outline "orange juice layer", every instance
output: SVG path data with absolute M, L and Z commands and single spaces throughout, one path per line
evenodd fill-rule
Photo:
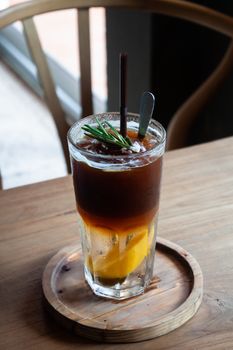
M 109 242 L 112 238 L 112 243 L 106 251 L 106 254 L 100 255 L 96 254 L 88 255 L 85 260 L 87 266 L 91 273 L 101 278 L 108 279 L 113 279 L 125 277 L 136 269 L 148 255 L 154 239 L 154 221 L 149 225 L 145 225 L 131 228 L 119 234 L 106 228 L 97 226 L 91 226 L 87 225 L 86 230 L 87 231 L 91 242 L 98 237 L 100 242 L 102 236 L 105 240 L 107 235 L 109 235 Z

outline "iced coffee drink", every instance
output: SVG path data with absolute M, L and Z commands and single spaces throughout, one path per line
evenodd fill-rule
M 74 186 L 82 245 L 84 264 L 84 272 L 86 280 L 96 295 L 117 299 L 122 299 L 134 296 L 142 293 L 150 282 L 153 272 L 156 238 L 156 232 L 159 204 L 159 200 L 162 160 L 165 144 L 165 132 L 162 126 L 157 122 L 151 120 L 146 136 L 142 138 L 138 137 L 138 116 L 129 113 L 127 117 L 127 139 L 130 143 L 130 147 L 121 147 L 115 144 L 108 144 L 88 135 L 83 125 L 89 125 L 94 128 L 99 128 L 99 122 L 108 132 L 112 132 L 110 126 L 119 131 L 119 113 L 107 113 L 85 118 L 73 125 L 69 132 L 68 137 L 72 165 Z

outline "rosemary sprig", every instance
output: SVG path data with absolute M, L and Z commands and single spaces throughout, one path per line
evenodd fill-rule
M 81 128 L 85 131 L 85 135 L 89 137 L 94 138 L 100 141 L 105 143 L 114 145 L 119 147 L 122 148 L 130 149 L 132 147 L 132 143 L 129 137 L 127 136 L 124 138 L 109 122 L 105 120 L 101 122 L 97 117 L 96 120 L 98 126 L 97 127 L 93 127 L 87 124 L 86 124 Z

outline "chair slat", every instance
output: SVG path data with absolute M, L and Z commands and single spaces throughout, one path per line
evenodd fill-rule
M 80 9 L 76 12 L 78 12 L 78 32 L 79 44 L 80 66 L 80 88 L 82 111 L 82 117 L 87 116 L 93 114 L 92 90 L 91 75 L 91 63 L 90 40 L 90 32 L 89 9 Z
M 49 109 L 54 119 L 59 135 L 62 145 L 65 157 L 68 172 L 70 172 L 70 161 L 67 143 L 66 136 L 68 129 L 68 125 L 65 119 L 65 114 L 62 109 L 59 100 L 57 96 L 56 91 L 52 77 L 49 69 L 47 60 L 43 51 L 37 31 L 34 22 L 32 18 L 29 18 L 23 21 L 23 25 L 25 36 L 31 56 L 37 68 L 38 76 L 43 89 L 45 99 Z

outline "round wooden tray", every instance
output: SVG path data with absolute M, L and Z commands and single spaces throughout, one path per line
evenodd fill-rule
M 79 335 L 103 342 L 135 342 L 149 339 L 163 335 L 177 328 L 186 322 L 195 314 L 201 303 L 203 291 L 203 279 L 201 270 L 197 262 L 189 253 L 179 246 L 160 237 L 157 241 L 155 261 L 155 276 L 146 292 L 142 295 L 129 299 L 121 301 L 106 299 L 95 296 L 84 280 L 81 247 L 77 246 L 67 247 L 58 252 L 49 262 L 45 269 L 43 276 L 43 290 L 48 309 L 59 322 Z

